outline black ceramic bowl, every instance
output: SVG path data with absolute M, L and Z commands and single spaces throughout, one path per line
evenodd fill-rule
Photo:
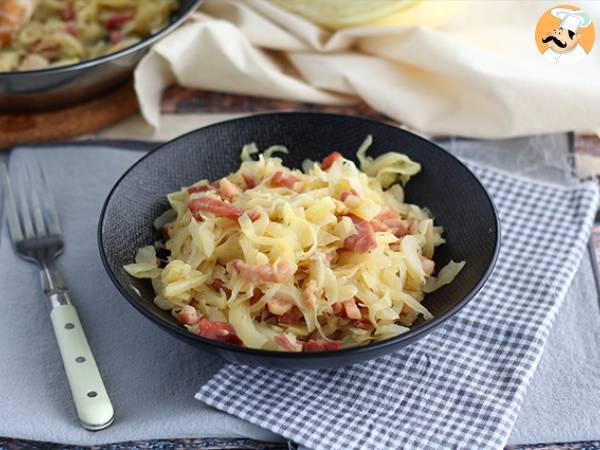
M 196 130 L 159 147 L 133 165 L 114 186 L 105 203 L 99 222 L 99 249 L 105 268 L 117 288 L 126 299 L 146 317 L 174 336 L 196 347 L 216 354 L 232 362 L 288 369 L 337 367 L 361 362 L 399 349 L 418 340 L 458 312 L 481 288 L 493 268 L 499 248 L 499 223 L 492 201 L 476 177 L 457 159 L 435 144 L 411 133 L 386 124 L 356 117 L 316 113 L 272 113 L 231 120 Z M 320 160 L 334 149 L 355 160 L 356 150 L 369 133 L 375 139 L 368 153 L 375 156 L 390 150 L 401 151 L 422 164 L 422 172 L 410 180 L 406 188 L 407 201 L 428 207 L 445 230 L 446 243 L 436 251 L 435 260 L 439 268 L 451 259 L 467 261 L 466 266 L 452 283 L 427 296 L 423 304 L 436 316 L 431 321 L 418 323 L 407 333 L 388 340 L 362 347 L 317 353 L 290 353 L 247 349 L 193 335 L 179 325 L 171 315 L 155 306 L 152 301 L 154 294 L 149 282 L 132 278 L 123 269 L 123 265 L 133 261 L 137 249 L 153 242 L 157 237 L 152 227 L 153 220 L 167 208 L 166 194 L 203 178 L 214 180 L 238 169 L 240 149 L 245 143 L 256 142 L 259 148 L 281 143 L 290 149 L 290 154 L 282 157 L 288 167 L 299 168 L 305 158 Z
M 32 112 L 48 109 L 53 109 L 90 99 L 120 85 L 129 79 L 137 63 L 148 50 L 151 44 L 175 29 L 179 25 L 195 10 L 202 0 L 180 0 L 180 7 L 173 15 L 171 21 L 165 28 L 133 45 L 117 52 L 93 59 L 83 61 L 74 65 L 31 71 L 0 72 L 0 112 Z

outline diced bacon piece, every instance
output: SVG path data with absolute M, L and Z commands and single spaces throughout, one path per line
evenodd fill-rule
M 337 252 L 336 251 L 332 251 L 325 254 L 325 261 L 329 264 L 334 261 L 337 256 Z
M 202 317 L 194 326 L 192 330 L 195 334 L 209 339 L 213 339 L 238 345 L 242 343 L 231 324 L 225 322 L 211 321 Z
M 390 231 L 397 237 L 402 237 L 408 233 L 408 226 L 409 222 L 401 218 L 398 212 L 387 206 L 382 209 L 382 211 L 370 222 L 375 232 L 376 231 Z
M 196 323 L 200 320 L 201 316 L 198 312 L 193 306 L 189 305 L 185 305 L 179 313 L 178 312 L 177 318 L 180 323 L 186 325 L 192 325 Z
M 267 308 L 270 313 L 278 316 L 282 316 L 286 313 L 291 310 L 294 305 L 289 300 L 280 298 L 274 298 L 267 303 Z
M 276 171 L 271 178 L 270 182 L 274 185 L 286 187 L 297 192 L 299 192 L 302 188 L 303 184 L 298 177 L 292 174 L 286 174 L 282 171 Z
M 346 238 L 344 242 L 344 248 L 360 253 L 366 253 L 375 249 L 377 245 L 374 231 L 370 223 L 363 220 L 353 215 L 349 215 L 353 222 L 356 228 L 356 233 Z
M 228 297 L 231 295 L 231 289 L 227 288 L 223 280 L 217 278 L 216 277 L 211 284 L 211 286 L 214 290 L 218 292 L 222 290 L 223 290 Z
M 226 178 L 222 178 L 219 183 L 219 189 L 220 195 L 224 198 L 229 200 L 233 199 L 243 193 L 242 192 L 241 188 L 230 181 Z
M 404 303 L 401 310 L 400 315 L 403 316 L 410 314 L 413 310 L 407 303 Z
M 187 190 L 189 194 L 205 192 L 213 191 L 215 190 L 214 186 L 210 185 L 203 185 L 199 186 L 191 186 L 187 188 Z
M 334 303 L 332 306 L 333 314 L 339 317 L 345 317 L 345 311 L 343 306 L 342 303 Z
M 265 321 L 274 316 L 267 310 L 269 309 L 264 308 L 262 311 L 260 316 L 258 320 L 262 322 L 266 322 Z
M 255 187 L 256 187 L 257 183 L 251 175 L 244 173 L 242 173 L 242 176 L 246 185 L 246 189 L 251 189 Z
M 60 11 L 60 16 L 63 21 L 67 22 L 71 21 L 75 19 L 75 11 L 73 7 L 71 6 L 67 6 Z
M 80 32 L 80 31 L 76 23 L 71 21 L 66 24 L 65 29 L 66 32 L 75 37 L 78 37 Z
M 337 350 L 342 347 L 340 341 L 333 341 L 315 340 L 311 339 L 304 344 L 303 349 L 304 352 L 313 352 L 324 351 Z
M 262 298 L 263 294 L 263 292 L 262 291 L 258 289 L 254 289 L 253 296 L 250 300 L 250 304 L 252 305 L 256 303 Z
M 266 282 L 283 283 L 294 275 L 294 269 L 292 265 L 288 263 L 279 263 L 275 265 L 270 264 L 258 265 L 254 265 L 246 263 L 239 259 L 237 259 L 232 262 L 233 269 L 243 278 L 253 283 Z
M 72 6 L 67 6 L 60 11 L 60 16 L 63 21 L 71 21 L 76 18 L 75 17 L 75 11 Z
M 435 269 L 435 262 L 432 260 L 420 255 L 421 264 L 424 271 L 427 276 L 431 276 L 434 273 Z
M 113 30 L 118 28 L 129 21 L 134 17 L 134 13 L 130 9 L 125 11 L 117 12 L 110 16 L 105 22 L 105 27 L 109 30 Z
M 357 190 L 351 189 L 347 191 L 343 191 L 340 195 L 340 200 L 343 202 L 345 202 L 348 197 L 351 196 L 358 196 Z
M 340 158 L 344 158 L 342 154 L 336 151 L 335 151 L 331 153 L 326 157 L 325 157 L 322 163 L 321 168 L 324 170 L 328 170 L 335 161 Z
M 279 322 L 281 324 L 293 325 L 298 324 L 302 321 L 303 316 L 301 312 L 298 308 L 294 306 L 294 307 L 280 317 Z
M 315 307 L 316 303 L 316 298 L 314 292 L 315 292 L 316 284 L 315 282 L 311 280 L 308 284 L 308 286 L 304 289 L 303 294 L 304 300 L 306 304 L 309 309 L 313 309 Z
M 405 224 L 405 222 L 400 216 L 398 212 L 387 206 L 385 206 L 382 210 L 374 219 L 379 221 L 389 228 L 394 228 Z
M 225 217 L 234 220 L 239 219 L 245 212 L 245 211 L 227 202 L 206 196 L 203 196 L 198 198 L 193 199 L 188 203 L 188 207 L 194 216 L 201 212 L 208 212 L 220 217 Z
M 350 299 L 352 300 L 343 301 L 342 304 L 345 314 L 348 319 L 355 320 L 361 320 L 362 316 L 361 312 L 356 304 L 354 299 Z
M 115 44 L 120 42 L 123 41 L 124 37 L 124 33 L 118 30 L 114 30 L 109 33 L 109 39 L 111 43 Z
M 390 230 L 390 228 L 378 219 L 375 218 L 370 221 L 370 223 L 372 227 L 375 232 L 386 232 Z
M 277 335 L 274 339 L 276 344 L 284 350 L 297 352 L 302 350 L 302 345 L 297 343 L 298 342 L 291 342 L 287 336 L 283 335 Z
M 357 192 L 353 189 L 349 190 L 351 191 L 343 191 L 340 195 L 340 200 L 349 208 L 356 208 L 360 206 L 360 197 L 359 197 Z

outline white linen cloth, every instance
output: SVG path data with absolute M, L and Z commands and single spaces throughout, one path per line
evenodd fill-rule
M 488 138 L 563 131 L 600 131 L 600 49 L 594 48 L 582 62 L 571 65 L 556 65 L 544 60 L 535 44 L 534 31 L 538 19 L 552 4 L 534 0 L 470 1 L 451 21 L 437 29 L 409 26 L 356 27 L 334 32 L 324 29 L 265 0 L 206 0 L 193 20 L 159 42 L 141 62 L 135 73 L 135 84 L 143 116 L 151 125 L 160 126 L 160 95 L 165 86 L 175 82 L 187 87 L 321 103 L 344 103 L 362 101 L 410 128 L 432 135 L 453 135 Z M 600 27 L 600 2 L 580 1 L 580 5 Z

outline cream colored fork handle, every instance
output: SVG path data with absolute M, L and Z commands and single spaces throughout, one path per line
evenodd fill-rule
M 80 422 L 86 429 L 95 431 L 104 429 L 112 423 L 114 416 L 114 411 L 82 327 L 77 313 L 73 305 L 67 304 L 52 308 L 50 312 L 51 320 L 72 395 Z

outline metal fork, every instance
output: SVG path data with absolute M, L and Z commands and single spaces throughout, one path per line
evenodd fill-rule
M 114 411 L 99 372 L 76 311 L 70 300 L 69 295 L 62 278 L 54 264 L 55 258 L 63 252 L 64 242 L 56 208 L 43 169 L 38 163 L 34 178 L 34 169 L 27 166 L 24 174 L 19 173 L 19 189 L 13 189 L 5 162 L 0 162 L 0 178 L 4 187 L 6 215 L 14 250 L 22 258 L 37 265 L 40 269 L 42 289 L 48 309 L 79 420 L 86 429 L 96 431 L 110 426 L 114 418 Z

